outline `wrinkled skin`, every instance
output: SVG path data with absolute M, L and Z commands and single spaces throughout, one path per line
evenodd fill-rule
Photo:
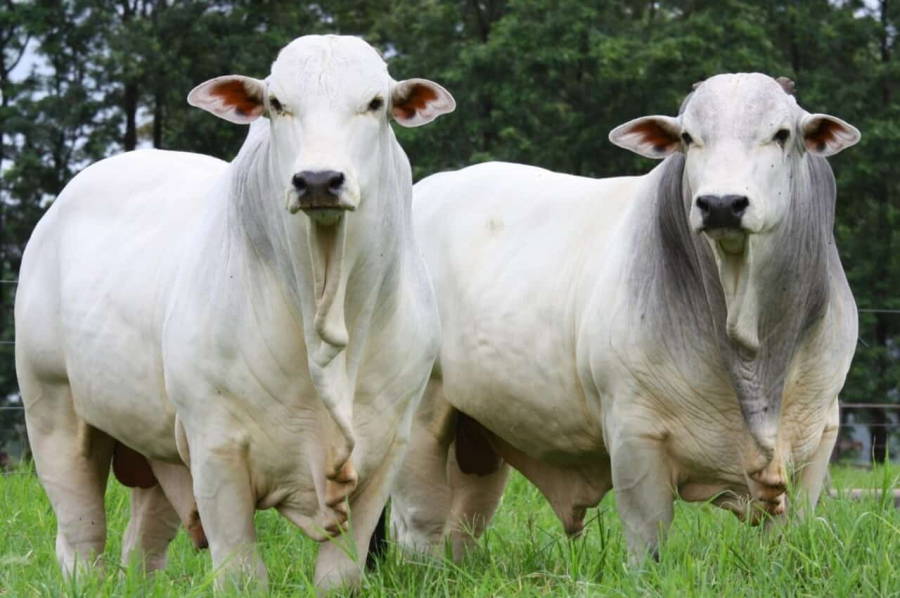
M 674 500 L 710 501 L 753 520 L 784 516 L 786 484 L 792 481 L 810 506 L 818 500 L 838 425 L 838 396 L 854 353 L 857 325 L 855 305 L 833 243 L 834 181 L 824 157 L 856 142 L 859 133 L 835 117 L 806 114 L 775 80 L 762 75 L 722 75 L 700 85 L 677 117 L 644 117 L 611 132 L 613 143 L 665 162 L 645 176 L 592 180 L 519 165 L 492 163 L 431 177 L 415 186 L 414 217 L 439 302 L 443 334 L 441 351 L 413 431 L 412 445 L 392 496 L 392 524 L 398 543 L 413 549 L 439 552 L 446 537 L 458 557 L 487 525 L 501 497 L 509 466 L 519 470 L 542 490 L 570 535 L 581 532 L 586 511 L 613 488 L 634 564 L 654 553 L 672 518 Z M 707 229 L 696 200 L 713 195 L 739 194 L 749 201 L 739 228 Z
M 124 560 L 138 548 L 148 570 L 163 567 L 167 545 L 181 520 L 199 546 L 208 541 L 219 587 L 230 582 L 265 587 L 267 576 L 256 545 L 254 510 L 274 507 L 322 545 L 316 567 L 316 584 L 323 589 L 359 580 L 369 540 L 406 447 L 412 414 L 422 395 L 436 352 L 440 329 L 432 290 L 411 229 L 411 168 L 391 129 L 390 121 L 417 127 L 454 108 L 453 98 L 441 87 L 426 80 L 393 81 L 377 52 L 356 37 L 310 36 L 296 40 L 282 51 L 265 81 L 235 75 L 213 79 L 191 91 L 189 102 L 231 122 L 251 125 L 247 140 L 232 164 L 198 155 L 158 151 L 133 152 L 89 166 L 68 185 L 34 231 L 24 256 L 16 304 L 17 368 L 37 470 L 58 518 L 57 557 L 66 575 L 102 554 L 106 536 L 103 494 L 113 452 L 117 477 L 135 486 Z M 341 172 L 341 183 L 323 195 L 331 207 L 317 210 L 295 182 L 295 173 Z

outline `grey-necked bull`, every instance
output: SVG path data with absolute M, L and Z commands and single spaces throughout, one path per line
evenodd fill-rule
M 205 82 L 190 93 L 189 102 L 231 122 L 251 125 L 247 139 L 232 164 L 190 153 L 139 151 L 100 162 L 75 177 L 39 223 L 25 252 L 16 302 L 17 368 L 37 470 L 58 518 L 57 556 L 65 573 L 103 553 L 106 531 L 103 495 L 111 460 L 117 476 L 135 487 L 124 558 L 139 548 L 149 568 L 161 567 L 181 515 L 201 540 L 205 530 L 215 567 L 265 583 L 265 571 L 256 547 L 253 511 L 273 507 L 322 545 L 315 580 L 322 587 L 354 581 L 406 446 L 412 416 L 428 380 L 440 335 L 436 303 L 411 227 L 411 168 L 390 127 L 391 118 L 403 126 L 418 126 L 454 109 L 454 99 L 439 85 L 419 79 L 395 82 L 377 52 L 356 37 L 312 36 L 297 39 L 281 51 L 267 80 L 232 75 Z
M 592 180 L 519 165 L 494 163 L 434 176 L 415 186 L 414 217 L 439 302 L 443 342 L 393 498 L 392 521 L 399 543 L 414 548 L 436 547 L 449 534 L 457 556 L 466 545 L 470 526 L 478 535 L 495 511 L 511 465 L 541 488 L 570 534 L 581 531 L 585 512 L 613 488 L 633 558 L 656 551 L 660 533 L 672 520 L 674 499 L 715 502 L 754 519 L 766 511 L 776 517 L 786 509 L 785 486 L 792 480 L 811 505 L 818 500 L 838 425 L 838 398 L 855 349 L 858 316 L 834 243 L 835 182 L 826 158 L 859 141 L 859 131 L 835 117 L 805 112 L 777 81 L 757 73 L 714 76 L 696 88 L 677 117 L 653 116 L 636 119 L 613 130 L 609 138 L 619 146 L 664 162 L 645 176 Z

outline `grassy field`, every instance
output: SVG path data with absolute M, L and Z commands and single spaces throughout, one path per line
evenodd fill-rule
M 625 567 L 625 545 L 612 494 L 590 515 L 585 538 L 568 542 L 543 497 L 521 477 L 514 476 L 492 526 L 476 551 L 462 563 L 406 558 L 393 548 L 376 573 L 369 575 L 360 596 L 463 596 L 467 597 L 594 596 L 691 596 L 840 597 L 845 596 L 900 597 L 900 513 L 889 499 L 860 502 L 826 497 L 813 516 L 780 532 L 768 534 L 742 523 L 730 514 L 710 506 L 678 503 L 674 527 L 659 561 L 636 573 Z M 111 532 L 105 555 L 106 573 L 71 584 L 63 583 L 54 555 L 55 519 L 36 477 L 28 471 L 0 478 L 0 596 L 143 597 L 191 597 L 212 595 L 211 563 L 207 552 L 194 552 L 186 535 L 180 534 L 171 547 L 167 571 L 147 578 L 135 567 L 124 569 L 117 567 L 128 510 L 128 493 L 111 480 L 106 499 Z M 314 594 L 311 583 L 316 546 L 273 510 L 257 514 L 257 524 L 273 596 L 304 596 Z M 867 471 L 834 467 L 832 474 L 835 488 L 897 488 L 900 483 L 900 466 Z

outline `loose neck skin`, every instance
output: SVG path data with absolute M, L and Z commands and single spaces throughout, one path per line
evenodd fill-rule
M 228 226 L 231 242 L 249 242 L 257 259 L 274 272 L 285 296 L 297 315 L 302 315 L 308 342 L 313 332 L 323 341 L 342 348 L 349 339 L 305 320 L 323 309 L 331 314 L 340 293 L 353 292 L 356 305 L 359 291 L 364 296 L 374 293 L 386 277 L 395 275 L 401 266 L 403 242 L 410 238 L 411 203 L 411 176 L 408 162 L 389 128 L 373 154 L 378 156 L 380 167 L 375 170 L 375 178 L 363 185 L 360 205 L 355 211 L 346 213 L 335 225 L 325 227 L 315 223 L 303 213 L 291 214 L 285 209 L 283 186 L 275 165 L 276 149 L 271 145 L 268 121 L 261 120 L 253 124 L 245 144 L 229 169 L 229 185 Z
M 327 471 L 337 476 L 350 457 L 356 440 L 353 429 L 353 400 L 358 368 L 376 304 L 387 313 L 398 295 L 392 292 L 405 264 L 406 245 L 411 244 L 411 174 L 408 161 L 389 127 L 371 154 L 379 166 L 368 170 L 373 173 L 371 180 L 361 180 L 361 201 L 356 211 L 345 213 L 335 225 L 321 226 L 302 213 L 292 214 L 285 208 L 283 178 L 277 175 L 275 152 L 266 120 L 255 122 L 241 151 L 229 169 L 227 220 L 229 250 L 245 257 L 251 272 L 263 267 L 273 274 L 303 331 L 311 380 L 340 434 L 325 435 L 336 440 L 327 450 Z M 249 301 L 266 301 L 272 298 L 262 296 Z
M 834 180 L 826 160 L 806 155 L 792 159 L 792 197 L 788 214 L 774 229 L 748 237 L 743 255 L 729 256 L 715 249 L 705 236 L 691 233 L 688 223 L 691 193 L 684 175 L 684 157 L 680 153 L 669 158 L 647 177 L 653 192 L 640 200 L 648 203 L 651 218 L 645 218 L 635 235 L 630 284 L 637 297 L 636 309 L 650 320 L 651 329 L 666 331 L 656 336 L 687 379 L 703 374 L 703 362 L 725 371 L 738 398 L 746 428 L 764 456 L 771 460 L 781 417 L 781 403 L 787 371 L 806 331 L 823 317 L 829 297 L 829 262 L 833 256 Z

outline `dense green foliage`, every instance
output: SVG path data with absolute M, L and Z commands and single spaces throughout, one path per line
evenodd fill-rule
M 492 526 L 475 551 L 460 564 L 404 555 L 392 547 L 385 562 L 368 579 L 360 596 L 460 597 L 621 596 L 773 597 L 784 596 L 897 598 L 900 594 L 900 512 L 887 501 L 871 498 L 859 503 L 844 499 L 824 499 L 814 517 L 768 535 L 715 507 L 679 503 L 668 543 L 661 552 L 661 563 L 649 563 L 641 573 L 625 568 L 625 544 L 612 493 L 588 514 L 585 537 L 569 543 L 548 504 L 532 485 L 515 473 Z M 197 598 L 211 595 L 212 571 L 208 553 L 194 551 L 185 533 L 179 534 L 170 550 L 168 569 L 148 579 L 137 566 L 119 569 L 122 536 L 129 513 L 127 490 L 112 480 L 107 493 L 110 535 L 105 554 L 106 574 L 68 585 L 63 582 L 54 555 L 55 518 L 35 475 L 0 477 L 0 504 L 8 505 L 0 516 L 0 595 L 19 598 L 140 596 Z M 263 556 L 268 566 L 271 596 L 313 596 L 312 579 L 316 546 L 275 511 L 258 512 L 256 522 Z M 900 485 L 900 469 L 895 467 L 868 472 L 836 468 L 832 475 L 837 488 L 882 488 Z
M 317 32 L 357 33 L 385 50 L 395 79 L 421 75 L 443 83 L 458 99 L 458 112 L 422 129 L 397 131 L 419 177 L 489 159 L 525 162 L 575 174 L 601 176 L 644 173 L 654 164 L 609 145 L 606 134 L 613 126 L 649 113 L 674 114 L 692 83 L 724 71 L 757 71 L 794 78 L 800 103 L 812 112 L 828 112 L 855 124 L 864 134 L 860 145 L 831 160 L 839 182 L 837 240 L 860 308 L 900 309 L 900 187 L 895 166 L 900 163 L 900 60 L 896 33 L 900 27 L 900 3 L 893 0 L 393 0 L 336 0 L 308 3 L 291 0 L 37 0 L 30 2 L 0 1 L 0 278 L 15 279 L 23 246 L 41 212 L 78 170 L 103 156 L 147 146 L 196 151 L 230 159 L 240 146 L 245 130 L 187 106 L 185 96 L 194 85 L 214 76 L 236 72 L 262 78 L 280 47 L 298 35 Z M 857 402 L 898 402 L 900 314 L 862 312 L 860 319 L 862 341 L 842 399 Z M 0 344 L 0 400 L 15 391 L 12 346 Z M 0 285 L 0 341 L 12 339 L 12 285 Z M 873 427 L 878 452 L 884 452 L 886 427 Z M 889 422 L 884 412 L 865 414 L 879 425 Z M 13 70 L 23 54 L 32 67 Z M 0 412 L 0 418 L 21 418 L 20 412 Z

